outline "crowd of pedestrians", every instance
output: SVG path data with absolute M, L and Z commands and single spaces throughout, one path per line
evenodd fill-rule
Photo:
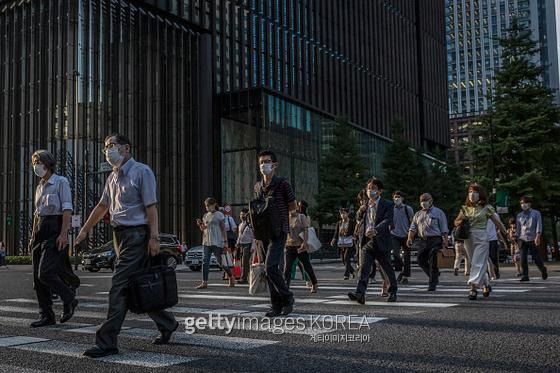
M 258 154 L 258 165 L 261 176 L 254 186 L 250 207 L 241 209 L 238 225 L 234 217 L 232 206 L 227 204 L 220 208 L 217 199 L 210 197 L 204 201 L 205 213 L 196 223 L 201 232 L 204 250 L 202 280 L 197 289 L 208 288 L 210 259 L 213 254 L 230 286 L 248 282 L 251 265 L 256 258 L 255 251 L 262 249 L 271 307 L 265 316 L 272 317 L 291 314 L 294 306 L 294 296 L 289 286 L 297 265 L 309 283 L 311 293 L 318 292 L 318 281 L 309 256 L 315 235 L 308 213 L 308 202 L 298 200 L 290 183 L 276 174 L 279 164 L 276 155 L 269 150 Z M 356 279 L 356 290 L 347 294 L 350 299 L 364 305 L 367 288 L 378 271 L 382 275 L 381 294 L 389 302 L 397 302 L 398 284 L 407 284 L 411 276 L 411 249 L 417 250 L 419 266 L 426 276 L 427 291 L 436 291 L 440 275 L 437 258 L 440 250 L 448 247 L 450 232 L 445 212 L 436 206 L 430 192 L 419 196 L 420 209 L 416 212 L 405 201 L 405 195 L 400 191 L 389 191 L 391 199 L 383 199 L 384 187 L 382 181 L 372 177 L 358 195 L 355 212 L 345 207 L 338 209 L 339 216 L 330 245 L 338 247 L 344 270 L 343 280 Z M 83 353 L 89 357 L 101 357 L 117 353 L 117 338 L 128 309 L 126 298 L 126 286 L 131 273 L 146 267 L 151 257 L 158 254 L 160 249 L 155 176 L 149 166 L 133 160 L 131 141 L 123 134 L 114 134 L 106 137 L 103 151 L 113 170 L 106 182 L 102 197 L 92 212 L 75 240 L 76 246 L 83 242 L 93 227 L 109 212 L 117 258 L 109 296 L 109 307 L 107 319 L 96 332 L 95 346 Z M 455 220 L 452 237 L 456 253 L 453 273 L 457 276 L 463 259 L 469 299 L 475 300 L 481 288 L 483 297 L 488 297 L 492 290 L 491 281 L 500 278 L 499 259 L 499 241 L 508 246 L 521 281 L 529 281 L 528 254 L 532 257 L 544 280 L 549 275 L 537 251 L 542 235 L 542 219 L 539 211 L 532 208 L 532 198 L 523 195 L 520 200 L 521 212 L 504 226 L 481 185 L 474 183 L 468 186 L 466 198 Z M 79 279 L 72 271 L 68 257 L 68 232 L 73 208 L 71 190 L 67 179 L 55 173 L 56 160 L 50 152 L 41 149 L 32 155 L 33 172 L 40 178 L 35 195 L 35 211 L 30 244 L 33 266 L 33 285 L 36 292 L 41 318 L 32 323 L 31 327 L 41 327 L 57 323 L 52 308 L 52 295 L 59 296 L 63 303 L 63 311 L 59 321 L 63 323 L 71 319 L 78 305 L 76 297 Z M 152 343 L 165 345 L 179 325 L 172 313 L 162 310 L 148 313 L 161 333 Z M 229 256 L 236 258 L 241 265 L 237 283 Z M 4 266 L 5 246 L 0 241 L 0 267 Z

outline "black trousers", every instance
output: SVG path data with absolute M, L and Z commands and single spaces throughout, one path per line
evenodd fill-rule
M 251 260 L 252 254 L 251 252 L 252 244 L 242 244 L 241 243 L 240 248 L 242 259 L 242 272 L 241 279 L 245 281 L 247 281 L 249 277 L 249 275 L 251 264 Z
M 367 288 L 371 270 L 373 265 L 376 260 L 387 276 L 390 284 L 388 290 L 389 293 L 396 293 L 398 288 L 395 273 L 390 260 L 390 249 L 386 250 L 381 250 L 373 240 L 362 249 L 361 255 L 363 255 L 362 262 L 360 266 L 359 279 L 356 292 L 365 295 Z
M 112 279 L 112 283 L 109 295 L 109 305 L 107 319 L 99 328 L 96 333 L 96 345 L 103 349 L 110 349 L 117 348 L 117 337 L 120 331 L 128 310 L 126 296 L 126 289 L 129 277 L 134 272 L 146 267 L 149 261 L 148 247 L 149 237 L 149 229 L 141 227 L 139 228 L 132 228 L 114 233 L 114 245 L 117 256 L 115 270 Z M 162 332 L 173 330 L 178 323 L 172 313 L 163 310 L 149 313 L 148 316 L 156 323 L 158 330 Z
M 294 301 L 293 294 L 289 289 L 284 279 L 280 266 L 284 262 L 283 254 L 287 236 L 286 233 L 282 233 L 281 236 L 273 240 L 269 240 L 263 241 L 263 246 L 266 250 L 265 268 L 268 282 L 272 308 L 279 310 L 284 306 L 292 304 Z
M 61 251 L 58 250 L 56 241 L 61 232 L 62 224 L 62 216 L 39 217 L 38 228 L 33 238 L 32 247 L 32 256 L 34 287 L 37 297 L 41 314 L 48 316 L 53 316 L 52 303 L 52 293 L 58 294 L 63 302 L 67 304 L 71 303 L 75 297 L 75 293 L 62 278 L 64 256 L 67 255 L 67 248 Z
M 439 280 L 439 270 L 437 264 L 437 253 L 442 247 L 443 242 L 442 238 L 438 236 L 428 237 L 423 243 L 418 251 L 418 263 L 419 265 L 429 278 L 429 285 L 434 287 L 438 284 Z
M 491 261 L 494 266 L 496 277 L 500 277 L 499 270 L 499 244 L 497 240 L 491 240 L 493 241 L 489 241 L 489 257 Z
M 407 237 L 402 237 L 392 236 L 393 244 L 392 254 L 395 259 L 395 267 L 402 268 L 401 274 L 406 277 L 411 277 L 411 269 L 410 248 L 406 245 Z
M 354 253 L 354 247 L 339 247 L 340 252 L 341 260 L 345 267 L 345 271 L 344 276 L 347 277 L 354 273 L 354 269 L 351 263 L 351 259 Z
M 522 277 L 525 278 L 529 278 L 528 257 L 528 253 L 530 253 L 534 262 L 542 273 L 547 270 L 546 269 L 543 262 L 540 256 L 537 248 L 534 241 L 521 241 L 521 248 L 520 246 L 521 255 Z
M 297 258 L 302 265 L 306 272 L 309 276 L 312 284 L 317 284 L 317 279 L 310 261 L 309 254 L 305 251 L 298 254 L 297 248 L 299 247 L 287 246 L 285 250 L 285 259 L 284 278 L 288 288 L 291 280 L 291 276 L 292 268 L 294 262 Z

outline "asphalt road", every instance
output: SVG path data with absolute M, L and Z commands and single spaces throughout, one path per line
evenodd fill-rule
M 400 286 L 398 303 L 388 304 L 379 295 L 379 282 L 372 285 L 364 307 L 347 301 L 346 294 L 355 285 L 355 281 L 342 279 L 343 269 L 340 263 L 314 264 L 319 282 L 319 292 L 310 295 L 300 277 L 291 284 L 296 296 L 294 327 L 287 319 L 272 332 L 262 317 L 267 303 L 266 295 L 250 296 L 245 285 L 229 289 L 218 271 L 211 271 L 209 289 L 201 291 L 193 289 L 201 275 L 184 268 L 177 273 L 181 299 L 174 310 L 182 326 L 168 346 L 153 346 L 150 342 L 157 334 L 154 324 L 144 315 L 128 314 L 119 341 L 120 354 L 102 362 L 80 357 L 82 350 L 93 345 L 95 328 L 105 317 L 111 271 L 92 273 L 77 270 L 84 284 L 77 293 L 81 303 L 74 318 L 67 324 L 32 330 L 26 325 L 38 316 L 30 266 L 16 266 L 0 270 L 0 372 L 97 372 L 201 371 L 348 372 L 392 371 L 413 372 L 439 371 L 454 372 L 559 372 L 560 300 L 560 265 L 549 264 L 549 279 L 543 282 L 536 267 L 531 267 L 531 282 L 519 283 L 511 267 L 502 268 L 502 279 L 495 281 L 491 297 L 468 301 L 464 275 L 455 276 L 448 270 L 444 271 L 436 294 L 426 292 L 426 277 L 415 267 L 410 284 Z M 185 320 L 207 320 L 210 313 L 214 319 L 219 312 L 231 322 L 249 318 L 263 330 L 252 330 L 239 324 L 227 335 L 225 330 L 198 330 L 193 334 L 186 334 Z M 356 315 L 350 324 L 342 315 Z M 61 313 L 61 304 L 56 303 L 54 312 Z

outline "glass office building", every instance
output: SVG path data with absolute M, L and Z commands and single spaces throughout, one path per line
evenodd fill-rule
M 520 25 L 530 30 L 532 39 L 539 42 L 541 52 L 536 58 L 535 62 L 547 67 L 543 80 L 544 84 L 555 90 L 559 88 L 558 39 L 558 12 L 560 8 L 555 0 L 446 0 L 447 38 L 449 101 L 449 113 L 451 124 L 451 148 L 458 163 L 465 167 L 465 172 L 470 173 L 470 157 L 459 150 L 459 144 L 470 139 L 469 125 L 490 106 L 487 96 L 492 87 L 494 73 L 501 65 L 499 39 L 506 36 L 506 32 L 514 19 L 518 19 Z
M 77 197 L 77 213 L 87 213 L 98 199 L 106 174 L 94 174 L 103 158 L 100 152 L 104 136 L 116 130 L 130 135 L 137 158 L 151 165 L 157 175 L 160 199 L 161 231 L 177 234 L 190 244 L 199 244 L 194 219 L 202 213 L 202 199 L 211 195 L 239 206 L 246 205 L 257 176 L 256 153 L 269 147 L 279 153 L 282 175 L 292 180 L 299 197 L 312 201 L 318 185 L 318 161 L 335 117 L 346 117 L 351 123 L 349 130 L 356 131 L 371 174 L 380 175 L 382 154 L 390 141 L 392 120 L 402 118 L 411 144 L 425 152 L 449 145 L 449 136 L 445 49 L 445 0 L 358 0 L 349 2 L 321 0 L 0 0 L 0 197 L 0 238 L 8 242 L 10 248 L 26 246 L 33 207 L 32 196 L 37 181 L 31 173 L 30 156 L 36 148 L 48 148 L 58 155 L 61 173 L 69 177 Z M 107 227 L 101 224 L 96 235 L 107 237 Z

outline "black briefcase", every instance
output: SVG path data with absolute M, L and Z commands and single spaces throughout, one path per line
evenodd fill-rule
M 153 264 L 146 268 L 132 273 L 129 279 L 127 290 L 127 299 L 128 307 L 131 312 L 139 314 L 162 310 L 175 306 L 178 302 L 177 284 L 176 275 L 174 269 L 166 265 L 160 264 L 164 262 L 162 257 L 156 259 L 152 259 L 152 263 L 160 263 L 155 265 Z

